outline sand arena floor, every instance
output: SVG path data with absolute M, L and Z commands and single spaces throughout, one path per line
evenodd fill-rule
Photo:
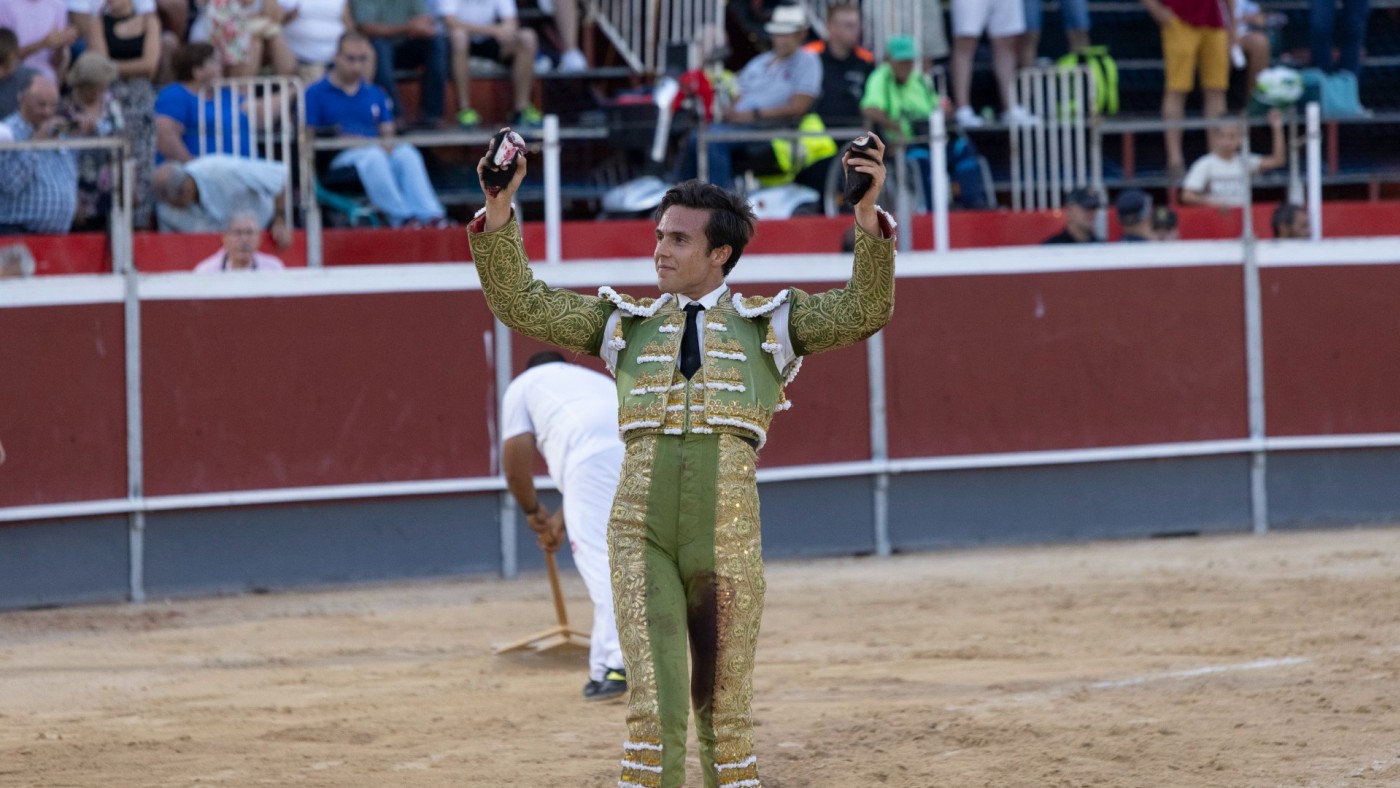
M 1400 786 L 1400 528 L 978 550 L 772 564 L 756 678 L 759 765 L 769 788 L 988 786 Z M 622 704 L 587 705 L 579 698 L 586 671 L 584 652 L 491 656 L 489 644 L 518 638 L 554 623 L 546 580 L 538 573 L 516 582 L 474 580 L 0 613 L 0 786 L 375 786 L 614 786 L 624 729 Z M 588 621 L 588 599 L 575 573 L 565 573 L 565 589 L 574 622 Z

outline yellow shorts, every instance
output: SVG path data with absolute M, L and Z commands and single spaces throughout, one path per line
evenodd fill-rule
M 1229 81 L 1228 36 L 1224 28 L 1195 27 L 1175 18 L 1172 23 L 1161 31 L 1167 91 L 1186 93 L 1194 89 L 1196 68 L 1199 62 L 1201 88 L 1205 90 L 1227 90 Z

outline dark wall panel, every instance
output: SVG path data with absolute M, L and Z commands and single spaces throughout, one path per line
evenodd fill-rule
M 500 571 L 500 541 L 495 494 L 365 501 L 282 507 L 249 507 L 151 515 L 147 518 L 145 579 L 149 596 L 229 592 L 308 585 Z
M 489 475 L 491 469 L 488 430 L 493 372 L 487 363 L 484 336 L 492 327 L 480 293 L 383 293 L 316 297 L 152 302 L 144 305 L 144 373 L 146 444 L 146 492 L 151 495 Z
M 1364 450 L 1298 452 L 1277 452 L 1268 457 L 1268 484 L 1271 527 L 1279 528 L 1400 522 L 1400 449 L 1371 449 Z
M 126 497 L 125 361 L 123 305 L 117 304 L 0 308 L 0 395 L 0 441 L 7 457 L 0 467 L 0 507 Z
M 1238 267 L 1209 267 L 900 279 L 896 316 L 887 331 L 891 456 L 902 457 L 991 453 L 1238 438 L 1247 435 L 1242 283 Z
M 1400 265 L 1360 265 L 1266 269 L 1263 273 L 1266 399 L 1269 435 L 1359 434 L 1400 431 L 1400 300 Z
M 128 525 L 125 517 L 107 517 L 79 520 L 57 520 L 0 528 L 0 609 L 124 600 L 129 589 L 129 564 Z
M 896 550 L 1027 542 L 1052 542 L 1250 529 L 1249 457 L 1229 456 L 1128 462 L 959 471 L 901 475 L 892 477 L 890 499 L 890 523 L 891 541 Z

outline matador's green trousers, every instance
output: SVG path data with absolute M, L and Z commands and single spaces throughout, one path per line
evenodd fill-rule
M 616 614 L 629 682 L 628 738 L 623 755 L 620 786 L 675 788 L 684 782 L 686 736 L 689 711 L 693 703 L 705 788 L 750 788 L 760 785 L 754 755 L 751 711 L 753 665 L 764 594 L 754 448 L 731 434 L 689 434 L 640 436 L 629 441 L 609 528 L 609 549 Z M 693 668 L 687 673 L 687 642 Z

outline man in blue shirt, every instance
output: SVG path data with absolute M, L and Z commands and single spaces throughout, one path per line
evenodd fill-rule
M 365 80 L 373 52 L 368 37 L 352 30 L 341 37 L 331 69 L 325 77 L 306 90 L 306 123 L 319 132 L 332 131 L 338 136 L 377 138 L 377 142 L 344 150 L 331 161 L 331 169 L 354 168 L 371 203 L 388 218 L 392 226 L 444 226 L 450 224 L 430 182 L 421 154 L 414 146 L 395 140 L 393 105 L 379 88 Z
M 71 228 L 77 205 L 77 166 L 74 152 L 67 149 L 41 149 L 37 150 L 11 150 L 0 152 L 0 234 L 35 233 L 67 234 Z M 63 119 L 55 116 L 59 97 L 56 83 L 46 75 L 34 74 L 19 93 L 19 110 L 0 123 L 0 127 L 9 131 L 14 140 L 52 140 L 60 136 Z

